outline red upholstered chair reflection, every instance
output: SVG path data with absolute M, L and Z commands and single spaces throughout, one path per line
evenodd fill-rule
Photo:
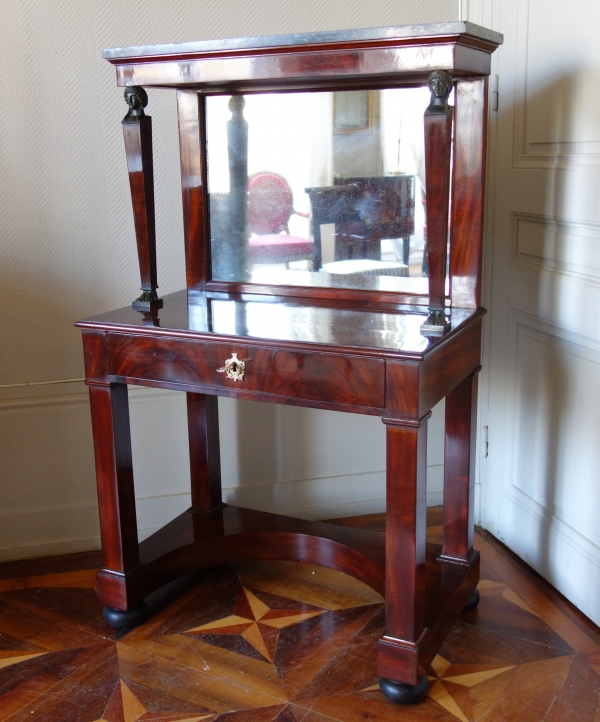
M 249 178 L 248 187 L 248 223 L 252 234 L 249 239 L 249 257 L 251 261 L 268 263 L 277 262 L 286 264 L 293 261 L 313 258 L 313 242 L 306 238 L 290 235 L 288 224 L 292 213 L 306 218 L 310 215 L 293 210 L 293 196 L 291 188 L 285 178 L 277 173 L 264 171 L 256 173 Z

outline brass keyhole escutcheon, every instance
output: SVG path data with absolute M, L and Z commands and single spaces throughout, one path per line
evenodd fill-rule
M 217 369 L 217 372 L 226 374 L 226 377 L 231 379 L 236 382 L 243 379 L 245 372 L 245 362 L 238 359 L 236 352 L 233 352 L 230 358 L 225 361 L 225 365 L 222 367 Z

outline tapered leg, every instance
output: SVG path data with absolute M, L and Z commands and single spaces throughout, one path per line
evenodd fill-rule
M 192 510 L 202 512 L 209 513 L 223 506 L 222 500 L 218 416 L 218 397 L 195 393 L 187 393 L 188 428 L 189 438 L 192 500 Z
M 477 376 L 473 374 L 466 378 L 446 397 L 445 428 L 443 531 L 442 559 L 467 564 L 473 549 L 474 529 L 473 509 L 474 502 L 475 440 L 476 424 Z
M 427 424 L 424 420 L 420 425 L 402 426 L 387 424 L 387 485 L 386 538 L 386 631 L 378 645 L 378 673 L 382 679 L 381 690 L 389 698 L 400 703 L 412 703 L 422 699 L 428 688 L 423 682 L 423 673 L 418 664 L 417 645 L 424 631 L 425 586 L 426 502 L 426 474 Z
M 90 385 L 90 400 L 92 416 L 103 561 L 103 568 L 98 575 L 98 591 L 100 600 L 113 614 L 113 623 L 122 611 L 129 610 L 128 619 L 143 615 L 144 609 L 138 605 L 139 599 L 128 598 L 126 579 L 127 574 L 139 565 L 139 553 L 132 462 L 127 386 L 123 384 Z M 125 626 L 117 623 L 113 626 Z

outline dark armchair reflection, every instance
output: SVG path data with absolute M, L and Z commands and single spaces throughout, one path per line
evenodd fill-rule
M 315 249 L 314 269 L 318 270 L 322 268 L 330 273 L 362 273 L 382 275 L 408 276 L 408 262 L 410 237 L 414 232 L 414 175 L 397 175 L 388 177 L 336 178 L 332 187 L 307 188 L 313 214 Z M 381 261 L 381 240 L 403 238 L 403 263 Z M 323 265 L 321 227 L 325 224 L 335 224 L 334 262 Z M 341 264 L 342 261 L 368 259 L 375 263 Z

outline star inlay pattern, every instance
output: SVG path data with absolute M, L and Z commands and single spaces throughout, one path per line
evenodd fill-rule
M 240 635 L 268 661 L 273 663 L 279 635 L 279 630 L 323 614 L 326 610 L 304 611 L 302 607 L 295 609 L 272 609 L 263 602 L 250 590 L 242 588 L 238 600 L 235 614 L 186 630 L 186 634 L 211 635 Z
M 0 721 L 21 722 L 38 719 L 50 722 L 356 722 L 400 722 L 411 720 L 446 722 L 501 722 L 528 720 L 593 722 L 600 719 L 600 639 L 577 625 L 478 536 L 482 558 L 481 603 L 475 611 L 461 617 L 428 668 L 429 697 L 414 709 L 392 705 L 379 693 L 375 646 L 385 627 L 383 600 L 368 587 L 336 571 L 289 562 L 258 562 L 220 568 L 206 574 L 200 583 L 138 628 L 119 637 L 104 623 L 94 590 L 95 569 L 0 581 Z

